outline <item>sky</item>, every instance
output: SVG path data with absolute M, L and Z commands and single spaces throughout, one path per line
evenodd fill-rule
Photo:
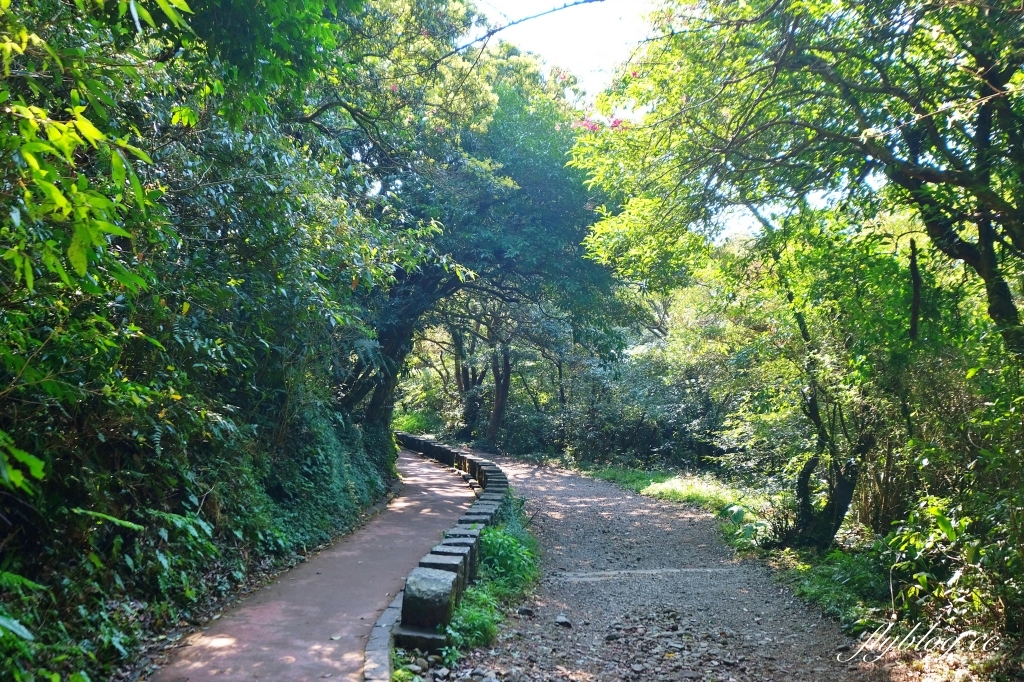
M 576 75 L 591 99 L 611 82 L 616 66 L 627 60 L 636 44 L 647 36 L 648 26 L 643 16 L 651 10 L 652 0 L 604 0 L 599 2 L 566 9 L 510 28 L 499 33 L 497 37 L 540 55 L 551 65 L 563 68 Z M 564 5 L 571 0 L 476 0 L 476 4 L 492 24 L 505 23 Z

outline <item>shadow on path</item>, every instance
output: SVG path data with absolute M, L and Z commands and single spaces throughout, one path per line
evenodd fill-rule
M 245 680 L 276 680 L 299 681 L 324 679 L 362 681 L 364 643 L 377 618 L 403 586 L 406 577 L 446 530 L 462 515 L 475 496 L 454 473 L 404 450 L 397 463 L 405 484 L 401 496 L 392 501 L 386 510 L 354 533 L 342 539 L 312 559 L 279 576 L 275 582 L 250 596 L 202 631 L 189 637 L 162 669 L 149 678 L 158 682 L 187 682 Z

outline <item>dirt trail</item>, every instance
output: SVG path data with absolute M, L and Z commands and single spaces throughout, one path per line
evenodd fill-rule
M 403 585 L 406 576 L 476 497 L 453 472 L 404 451 L 397 463 L 405 484 L 401 495 L 369 523 L 305 563 L 281 575 L 275 583 L 253 594 L 200 632 L 187 639 L 164 668 L 150 678 L 156 682 L 245 681 L 253 680 L 298 681 L 327 679 L 361 681 L 365 641 L 374 623 Z
M 615 486 L 556 469 L 499 459 L 518 494 L 527 497 L 527 511 L 544 553 L 542 584 L 528 612 L 508 620 L 502 627 L 498 642 L 488 651 L 477 652 L 470 665 L 495 672 L 504 680 L 638 680 L 806 681 L 891 680 L 889 669 L 853 668 L 836 660 L 840 648 L 853 644 L 833 623 L 807 607 L 773 581 L 766 570 L 754 562 L 737 561 L 717 533 L 715 518 L 682 505 L 663 503 L 626 492 Z M 557 623 L 562 614 L 568 622 Z

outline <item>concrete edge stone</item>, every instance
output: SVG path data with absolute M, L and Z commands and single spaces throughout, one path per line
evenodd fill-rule
M 477 498 L 453 528 L 445 532 L 441 542 L 454 541 L 470 549 L 469 556 L 464 556 L 461 571 L 465 583 L 453 586 L 455 602 L 459 601 L 476 563 L 480 532 L 490 524 L 508 493 L 509 481 L 502 468 L 490 460 L 460 448 L 452 448 L 429 438 L 423 438 L 395 431 L 395 441 L 403 447 L 451 468 L 464 479 Z M 400 593 L 378 620 L 367 643 L 364 680 L 375 682 L 389 680 L 392 673 L 390 653 L 394 645 L 437 651 L 446 644 L 444 635 L 418 627 L 410 627 L 401 623 L 403 593 Z M 417 567 L 414 571 L 435 571 L 439 569 Z M 423 561 L 432 563 L 429 554 Z M 447 559 L 449 554 L 439 555 Z
M 392 628 L 400 621 L 403 592 L 399 593 L 377 620 L 369 635 L 364 651 L 363 679 L 367 682 L 389 682 L 393 672 L 391 668 Z

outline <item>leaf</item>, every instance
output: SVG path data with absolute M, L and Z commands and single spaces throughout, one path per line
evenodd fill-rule
M 106 136 L 89 121 L 80 114 L 76 114 L 75 126 L 79 131 L 92 145 L 95 149 L 99 142 L 106 140 Z
M 60 153 L 55 148 L 48 144 L 37 141 L 29 142 L 23 144 L 20 148 L 23 154 L 26 152 L 34 152 L 51 154 L 55 156 L 60 156 Z
M 79 508 L 73 508 L 72 512 L 79 515 L 84 515 L 100 519 L 122 527 L 137 531 L 144 531 L 145 527 L 141 525 L 121 519 L 99 512 L 92 511 Z
M 149 164 L 153 164 L 152 158 L 144 151 L 134 146 L 123 141 L 119 141 L 118 144 L 121 148 L 130 152 L 141 160 Z
M 15 460 L 25 465 L 28 469 L 30 475 L 38 480 L 42 480 L 44 476 L 44 462 L 40 459 L 9 444 L 4 447 Z
M 123 188 L 126 177 L 125 160 L 119 150 L 113 149 L 111 156 L 111 166 L 112 164 L 111 178 L 112 182 L 119 191 Z
M 54 204 L 60 210 L 70 209 L 70 204 L 62 192 L 54 184 L 39 178 L 33 178 L 34 183 Z
M 175 9 L 169 4 L 167 0 L 156 0 L 157 4 L 171 23 L 176 27 L 180 27 L 184 26 L 184 21 Z
M 179 124 L 185 127 L 190 127 L 195 125 L 198 121 L 198 117 L 194 111 L 194 110 L 186 106 L 174 107 L 171 122 L 173 126 Z
M 87 272 L 88 260 L 88 252 L 90 240 L 88 232 L 83 226 L 77 226 L 67 250 L 69 260 L 76 273 L 80 276 L 84 276 Z
M 34 640 L 33 634 L 28 630 L 17 620 L 6 616 L 0 615 L 0 637 L 3 633 L 3 628 L 26 640 L 30 641 Z
M 143 189 L 138 177 L 130 165 L 127 168 L 136 204 L 145 216 L 146 210 L 145 208 L 146 204 Z
M 975 376 L 981 371 L 981 367 L 975 367 L 968 370 L 966 374 L 966 379 L 970 380 Z
M 937 525 L 951 542 L 955 542 L 957 538 L 957 533 L 955 528 L 948 518 L 944 514 L 937 510 L 933 510 L 932 513 L 935 519 Z
M 92 225 L 102 232 L 128 238 L 130 238 L 131 234 L 122 228 L 109 222 L 98 220 L 92 221 Z
M 27 287 L 30 291 L 34 291 L 34 272 L 32 262 L 28 256 L 23 254 L 22 256 L 23 270 Z
M 723 509 L 719 514 L 720 517 L 729 518 L 734 524 L 741 524 L 746 516 L 746 511 L 743 506 L 734 504 Z
M 156 24 L 149 11 L 142 5 L 134 1 L 136 0 L 130 0 L 130 4 L 133 14 L 136 18 L 136 24 L 141 34 L 141 28 L 138 22 L 138 17 L 141 17 L 151 28 L 156 28 Z

